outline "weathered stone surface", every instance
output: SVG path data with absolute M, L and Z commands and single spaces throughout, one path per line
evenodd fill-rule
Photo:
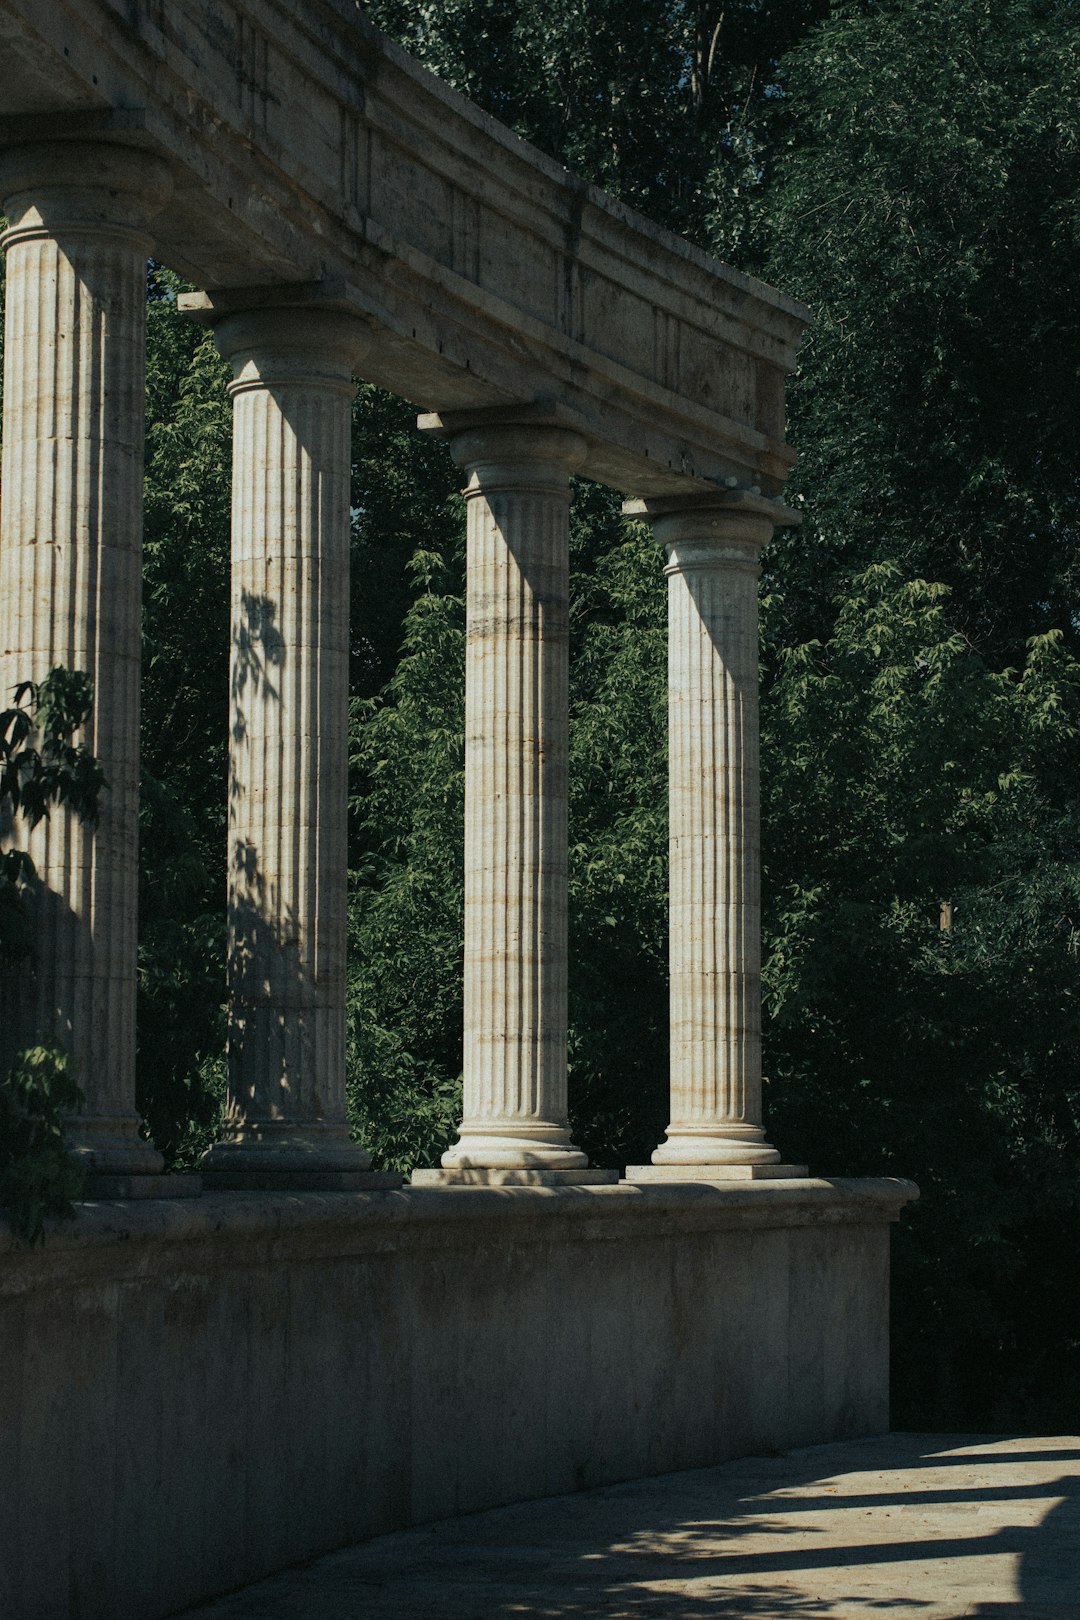
M 50 143 L 0 153 L 0 204 L 7 215 L 2 500 L 0 515 L 0 704 L 6 707 L 18 682 L 41 679 L 57 664 L 89 673 L 94 683 L 94 712 L 81 737 L 101 762 L 106 780 L 98 826 L 91 829 L 60 808 L 29 833 L 20 821 L 0 835 L 28 849 L 38 874 L 32 895 L 36 968 L 6 977 L 3 1028 L 16 1046 L 57 1038 L 70 1052 L 86 1104 L 71 1133 L 72 1147 L 94 1167 L 113 1176 L 154 1173 L 163 1160 L 141 1136 L 135 1101 L 139 711 L 145 296 L 150 221 L 169 195 L 168 168 L 148 153 L 89 143 L 77 148 Z
M 777 493 L 792 459 L 783 442 L 783 386 L 807 312 L 792 300 L 715 261 L 583 183 L 474 108 L 384 39 L 349 0 L 236 0 L 174 0 L 129 6 L 110 0 L 2 0 L 0 23 L 6 69 L 0 88 L 1 139 L 105 129 L 167 155 L 176 173 L 176 195 L 157 232 L 157 254 L 205 289 L 335 280 L 378 333 L 365 363 L 365 376 L 431 411 L 553 401 L 589 442 L 588 474 L 640 495 L 699 487 L 703 479 L 732 477 Z
M 233 1194 L 180 1201 L 90 1205 L 33 1251 L 0 1234 L 0 1610 L 21 1620 L 148 1620 L 360 1537 L 494 1505 L 887 1427 L 889 1222 L 915 1190 L 906 1182 L 809 1180 L 777 1186 L 415 1188 L 376 1194 Z
M 167 1174 L 162 1172 L 135 1174 L 114 1174 L 91 1172 L 86 1179 L 83 1196 L 87 1200 L 164 1198 L 169 1199 L 199 1197 L 204 1189 L 201 1175 L 188 1173 Z
M 1080 1620 L 1080 1437 L 1009 1437 L 897 1434 L 858 1442 L 809 1448 L 488 1513 L 377 1539 L 190 1613 L 183 1620 L 396 1620 L 402 1615 L 432 1613 L 444 1620 L 550 1620 L 555 1616 L 628 1620 L 879 1620 L 883 1614 L 905 1620 Z

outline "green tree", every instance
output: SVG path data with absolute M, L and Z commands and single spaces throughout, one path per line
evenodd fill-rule
M 571 529 L 571 604 L 569 1061 L 572 1123 L 577 1141 L 601 1164 L 620 1165 L 646 1158 L 667 1126 L 667 1021 L 666 590 L 662 554 L 645 527 L 627 525 L 609 492 L 584 484 L 576 490 Z
M 793 642 L 818 633 L 842 571 L 856 572 L 873 558 L 895 558 L 908 573 L 953 586 L 953 614 L 975 646 L 1001 665 L 1020 659 L 1027 636 L 1058 627 L 1075 647 L 1077 587 L 1077 471 L 1069 435 L 1060 428 L 1080 407 L 1080 330 L 1075 318 L 1074 271 L 1080 210 L 1080 127 L 1071 115 L 1080 73 L 1080 17 L 1072 0 L 878 0 L 874 5 L 844 4 L 785 61 L 775 124 L 766 275 L 811 305 L 814 315 L 791 400 L 792 433 L 802 458 L 794 489 L 806 500 L 810 523 L 773 552 L 791 621 L 776 629 Z
M 144 558 L 139 899 L 138 1104 L 155 1142 L 172 1166 L 191 1169 L 216 1132 L 223 1099 L 225 895 L 229 613 L 230 406 L 225 390 L 226 369 L 207 334 L 177 311 L 175 294 L 187 284 L 152 263 L 148 283 L 146 474 L 144 484 Z
M 13 705 L 0 712 L 0 826 L 7 841 L 20 821 L 31 829 L 40 823 L 54 806 L 62 806 L 88 825 L 96 822 L 98 798 L 104 782 L 101 766 L 85 746 L 72 739 L 87 721 L 92 707 L 92 684 L 88 675 L 56 666 L 40 683 L 25 681 L 15 689 Z M 0 855 L 0 962 L 9 967 L 26 961 L 33 953 L 32 918 L 25 892 L 35 877 L 33 862 L 27 851 L 14 844 Z
M 349 1096 L 359 1135 L 382 1165 L 404 1169 L 434 1161 L 451 1139 L 460 1114 L 463 784 L 463 603 L 460 588 L 461 559 L 417 550 L 411 567 L 420 590 L 406 617 L 404 652 L 382 696 L 354 706 L 352 771 L 356 789 L 353 804 L 363 856 L 354 865 L 350 911 Z
M 6 1025 L 11 1011 L 0 1009 L 0 1052 L 9 1056 L 0 1073 L 0 1205 L 17 1234 L 32 1242 L 43 1235 L 45 1216 L 70 1216 L 84 1183 L 84 1171 L 67 1152 L 64 1143 L 64 1115 L 78 1106 L 82 1098 L 67 1054 L 57 1042 L 12 1051 L 18 1037 Z M 88 675 L 56 667 L 40 683 L 24 682 L 15 690 L 13 705 L 0 713 L 0 828 L 7 842 L 20 822 L 31 829 L 59 806 L 90 826 L 96 821 L 99 795 L 104 783 L 101 767 L 86 747 L 73 740 L 90 715 L 93 691 Z M 34 952 L 33 915 L 27 898 L 36 876 L 31 856 L 15 842 L 0 855 L 0 989 L 11 990 L 15 979 L 32 968 Z
M 897 564 L 878 563 L 838 599 L 829 640 L 787 650 L 764 709 L 766 946 L 764 984 L 771 1119 L 776 1136 L 825 1171 L 911 1175 L 922 1187 L 922 1201 L 903 1221 L 897 1239 L 897 1422 L 1000 1427 L 1065 1420 L 1076 1376 L 1080 1310 L 1058 1284 L 1078 1235 L 1080 1116 L 1080 1010 L 1075 986 L 1080 927 L 1080 815 L 1064 787 L 1080 765 L 1080 669 L 1054 633 L 1032 638 L 1022 667 L 995 671 L 954 625 L 948 588 L 905 579 Z M 954 927 L 940 927 L 940 901 L 953 902 Z
M 910 1174 L 923 1186 L 922 1204 L 902 1222 L 896 1245 L 897 1420 L 935 1426 L 1001 1427 L 1066 1422 L 1080 1363 L 1080 1311 L 1059 1283 L 1080 1235 L 1080 1080 L 1076 996 L 1080 823 L 1077 795 L 1077 471 L 1062 423 L 1080 406 L 1080 342 L 1072 296 L 1078 210 L 1077 127 L 1072 116 L 1080 38 L 1076 6 L 1030 0 L 885 0 L 842 5 L 785 60 L 771 133 L 767 276 L 810 303 L 816 317 L 791 394 L 792 434 L 802 456 L 792 493 L 807 521 L 771 547 L 766 578 L 764 723 L 767 1055 L 776 1132 L 822 1167 Z M 940 901 L 954 902 L 954 930 L 939 929 Z

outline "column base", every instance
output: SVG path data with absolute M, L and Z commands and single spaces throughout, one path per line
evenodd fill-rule
M 66 1128 L 66 1148 L 70 1155 L 85 1168 L 89 1176 L 106 1176 L 114 1178 L 160 1179 L 164 1164 L 163 1156 L 151 1143 L 140 1137 L 137 1118 L 125 1119 L 73 1115 L 68 1117 Z
M 772 1162 L 745 1164 L 661 1164 L 627 1165 L 624 1178 L 627 1182 L 656 1184 L 689 1183 L 726 1183 L 765 1180 L 797 1179 L 808 1177 L 808 1166 Z
M 203 1190 L 201 1175 L 188 1173 L 132 1174 L 115 1174 L 92 1171 L 88 1174 L 81 1201 L 168 1199 L 199 1197 Z
M 238 1125 L 204 1154 L 199 1164 L 206 1190 L 268 1191 L 289 1190 L 314 1191 L 342 1191 L 383 1190 L 401 1185 L 402 1177 L 396 1172 L 371 1171 L 369 1153 L 351 1140 L 345 1124 L 299 1126 L 293 1123 L 271 1122 Z
M 409 1185 L 418 1187 L 447 1186 L 538 1186 L 607 1185 L 618 1183 L 619 1171 L 584 1167 L 558 1169 L 468 1166 L 422 1169 L 412 1172 Z
M 664 1139 L 651 1155 L 652 1164 L 662 1166 L 738 1166 L 779 1164 L 781 1157 L 780 1152 L 767 1142 L 762 1125 L 727 1120 L 705 1127 L 671 1123 Z
M 553 1120 L 529 1122 L 514 1119 L 487 1127 L 465 1119 L 459 1127 L 459 1140 L 440 1156 L 440 1166 L 446 1171 L 497 1170 L 551 1172 L 581 1171 L 588 1168 L 588 1156 L 573 1144 L 568 1126 Z

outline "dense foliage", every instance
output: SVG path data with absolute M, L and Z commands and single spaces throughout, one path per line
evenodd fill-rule
M 176 311 L 178 279 L 154 265 L 149 278 L 144 565 L 144 639 L 140 824 L 139 1104 L 157 1145 L 177 1167 L 191 1168 L 214 1134 L 224 1093 L 224 986 L 231 413 L 224 386 L 226 369 L 208 337 Z
M 1078 96 L 1080 21 L 1075 0 L 573 0 L 369 0 L 370 16 L 466 94 L 581 173 L 735 263 L 807 300 L 815 317 L 789 397 L 803 528 L 779 536 L 766 555 L 762 636 L 767 1124 L 784 1151 L 825 1172 L 910 1174 L 924 1194 L 896 1235 L 896 1422 L 938 1427 L 1067 1426 L 1080 1367 L 1080 1303 L 1072 1276 L 1080 1230 L 1080 710 L 1075 423 L 1080 417 Z M 429 1163 L 453 1133 L 460 1074 L 463 509 L 445 448 L 417 436 L 410 407 L 362 387 L 355 417 L 349 1089 L 355 1124 L 382 1164 Z M 228 414 L 213 346 L 175 314 L 175 280 L 155 269 L 151 284 L 140 1051 L 141 1103 L 161 1146 L 187 1164 L 212 1132 L 220 1103 L 227 639 Z M 648 535 L 624 524 L 611 492 L 581 485 L 572 515 L 571 1100 L 577 1138 L 603 1163 L 643 1157 L 664 1129 L 666 1096 L 665 614 L 661 559 Z
M 23 1049 L 0 1076 L 0 1210 L 17 1235 L 32 1243 L 43 1238 L 45 1217 L 70 1218 L 85 1185 L 85 1168 L 66 1150 L 64 1129 L 66 1114 L 78 1107 L 83 1097 L 72 1072 L 69 1057 L 56 1043 Z
M 25 681 L 14 690 L 12 706 L 0 711 L 0 815 L 5 829 L 21 821 L 31 830 L 48 815 L 51 806 L 63 806 L 89 825 L 96 820 L 98 798 L 103 782 L 103 770 L 86 746 L 72 740 L 88 719 L 92 705 L 92 683 L 85 673 L 56 667 L 39 683 Z M 29 958 L 33 947 L 31 921 L 24 894 L 25 883 L 34 877 L 33 861 L 15 841 L 0 856 L 0 964 L 14 964 Z
M 0 1012 L 0 1208 L 16 1232 L 32 1242 L 42 1236 L 45 1215 L 69 1216 L 84 1184 L 84 1171 L 67 1152 L 64 1143 L 64 1114 L 79 1104 L 80 1092 L 67 1054 L 57 1043 L 18 1050 L 17 1026 L 8 1025 L 10 1002 L 5 994 Z M 0 825 L 6 830 L 20 823 L 32 829 L 58 805 L 88 824 L 95 822 L 103 771 L 86 746 L 73 740 L 92 710 L 92 685 L 87 674 L 56 667 L 40 683 L 24 682 L 15 690 L 13 705 L 0 713 Z M 33 914 L 27 895 L 36 873 L 31 856 L 14 841 L 0 857 L 0 987 L 5 989 L 32 968 L 34 952 Z
M 810 303 L 816 315 L 792 398 L 792 432 L 802 457 L 794 488 L 807 522 L 773 546 L 767 584 L 765 721 L 769 1056 L 777 1131 L 818 1164 L 913 1175 L 922 1203 L 898 1232 L 896 1364 L 900 1422 L 997 1426 L 1068 1423 L 1080 1364 L 1080 1295 L 1067 1282 L 1080 1230 L 1080 678 L 1077 607 L 1078 482 L 1075 455 L 1062 425 L 1080 409 L 1080 335 L 1075 296 L 1080 134 L 1073 112 L 1080 43 L 1076 7 L 1025 0 L 893 0 L 839 7 L 785 59 L 772 131 L 774 178 L 765 195 L 768 276 Z M 953 901 L 953 931 L 939 929 L 940 901 Z

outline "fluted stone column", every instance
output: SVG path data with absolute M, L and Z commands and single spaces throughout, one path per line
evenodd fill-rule
M 780 1164 L 780 1153 L 766 1141 L 762 1123 L 761 1064 L 758 618 L 757 593 L 761 550 L 778 523 L 794 521 L 796 515 L 755 493 L 735 493 L 629 505 L 627 511 L 649 517 L 668 557 L 669 619 L 670 1084 L 671 1122 L 650 1166 L 628 1167 L 628 1180 L 758 1179 L 806 1175 L 805 1167 Z
M 586 443 L 572 431 L 534 423 L 486 425 L 451 432 L 452 454 L 465 471 L 468 515 L 465 760 L 464 1116 L 458 1141 L 442 1158 L 443 1171 L 417 1171 L 413 1181 L 576 1182 L 614 1179 L 614 1173 L 587 1169 L 587 1158 L 571 1141 L 567 1120 L 567 897 L 568 547 L 569 474 L 584 462 Z
M 141 559 L 146 280 L 150 222 L 171 191 L 167 164 L 148 153 L 116 145 L 60 142 L 10 149 L 0 155 L 0 197 L 8 217 L 3 416 L 2 517 L 0 521 L 0 699 L 6 706 L 18 681 L 39 680 L 56 664 L 89 673 L 94 683 L 94 709 L 82 738 L 103 765 L 106 782 L 94 831 L 58 808 L 28 836 L 18 823 L 4 835 L 28 848 L 39 876 L 34 899 L 35 967 L 7 987 L 16 1005 L 6 1010 L 7 1038 L 17 1045 L 54 1037 L 70 1052 L 86 1103 L 68 1131 L 70 1145 L 112 1193 L 130 1192 L 161 1169 L 161 1156 L 141 1137 L 135 1103 L 135 1040 Z
M 345 1107 L 345 998 L 350 426 L 354 366 L 365 345 L 365 326 L 345 314 L 299 308 L 270 308 L 229 315 L 216 324 L 215 340 L 233 368 L 232 622 L 229 811 L 229 1089 L 226 1133 L 204 1158 L 203 1170 L 212 1186 L 339 1188 L 395 1184 L 400 1178 L 369 1173 L 370 1156 L 350 1139 Z

